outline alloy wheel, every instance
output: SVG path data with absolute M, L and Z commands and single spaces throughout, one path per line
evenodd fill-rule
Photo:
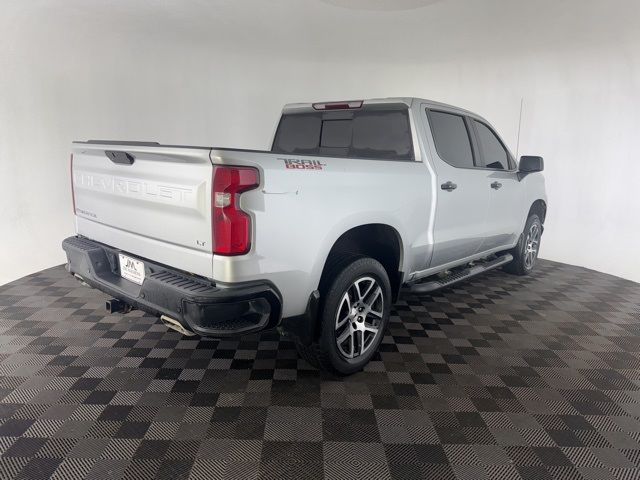
M 532 269 L 537 258 L 541 233 L 541 229 L 539 223 L 533 223 L 528 231 L 525 243 L 524 258 L 524 262 L 525 266 L 528 270 Z
M 382 323 L 384 308 L 384 300 L 382 288 L 376 280 L 368 275 L 354 281 L 345 292 L 341 299 L 337 310 L 335 322 L 335 339 L 340 354 L 347 359 L 353 359 L 363 355 L 371 348 L 380 332 L 380 327 Z

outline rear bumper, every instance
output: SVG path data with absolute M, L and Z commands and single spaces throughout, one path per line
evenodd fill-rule
M 67 268 L 70 273 L 81 277 L 84 282 L 136 308 L 157 316 L 165 315 L 178 321 L 185 328 L 203 336 L 221 337 L 241 335 L 275 327 L 280 321 L 282 306 L 281 296 L 275 286 L 267 281 L 243 283 L 228 287 L 221 286 L 197 276 L 175 270 L 142 258 L 145 265 L 145 279 L 141 286 L 121 277 L 119 273 L 119 254 L 121 250 L 81 237 L 69 237 L 61 244 L 68 258 Z

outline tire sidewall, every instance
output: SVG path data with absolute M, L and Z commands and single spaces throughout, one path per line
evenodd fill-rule
M 330 284 L 323 303 L 321 315 L 321 328 L 320 345 L 322 349 L 326 353 L 331 364 L 338 373 L 347 375 L 360 370 L 369 362 L 378 349 L 389 321 L 391 306 L 391 288 L 387 273 L 382 265 L 374 259 L 366 257 L 358 259 L 348 265 L 338 273 Z M 384 305 L 382 318 L 378 335 L 367 352 L 363 355 L 354 359 L 346 359 L 340 353 L 337 346 L 335 336 L 335 317 L 340 303 L 344 294 L 354 281 L 363 276 L 372 276 L 382 288 Z

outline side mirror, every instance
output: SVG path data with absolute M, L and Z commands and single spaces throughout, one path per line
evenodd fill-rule
M 542 157 L 538 156 L 521 156 L 519 164 L 519 173 L 525 174 L 543 171 L 544 169 L 544 162 Z

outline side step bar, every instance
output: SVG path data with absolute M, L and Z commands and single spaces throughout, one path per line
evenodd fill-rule
M 410 285 L 409 290 L 412 293 L 427 293 L 450 286 L 457 283 L 494 269 L 511 262 L 514 257 L 510 254 L 506 254 L 482 264 L 472 266 L 451 274 L 451 275 L 439 279 L 421 283 L 417 283 Z

